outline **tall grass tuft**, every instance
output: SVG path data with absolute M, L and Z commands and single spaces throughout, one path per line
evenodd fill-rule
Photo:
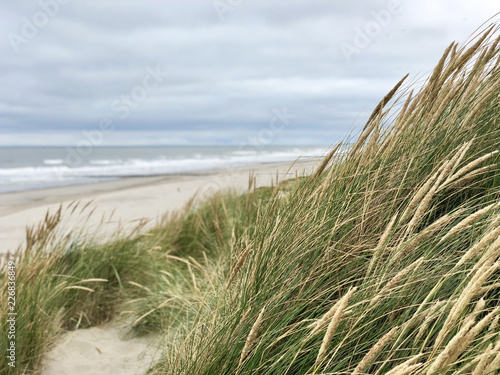
M 468 45 L 451 44 L 427 81 L 419 87 L 404 87 L 405 76 L 375 109 L 359 137 L 350 147 L 338 148 L 329 153 L 311 176 L 280 184 L 268 200 L 261 201 L 252 225 L 239 229 L 230 252 L 227 237 L 217 258 L 236 266 L 217 268 L 219 273 L 194 314 L 177 336 L 178 344 L 167 349 L 162 360 L 151 369 L 152 374 L 454 374 L 498 372 L 496 344 L 500 338 L 498 325 L 492 323 L 499 306 L 499 210 L 500 80 L 498 25 L 493 25 L 480 34 L 474 35 Z

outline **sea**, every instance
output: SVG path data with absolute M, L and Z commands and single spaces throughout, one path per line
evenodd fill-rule
M 165 147 L 99 147 L 84 149 L 72 147 L 0 147 L 0 193 L 22 191 L 77 184 L 84 184 L 130 177 L 157 176 L 192 172 L 274 162 L 293 162 L 299 158 L 303 160 L 318 157 L 324 154 L 327 147 L 306 147 L 288 146 L 252 148 L 209 146 L 183 147 Z

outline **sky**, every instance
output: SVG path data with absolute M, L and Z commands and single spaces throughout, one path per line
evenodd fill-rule
M 261 139 L 276 145 L 331 145 L 360 127 L 383 96 L 408 72 L 415 82 L 429 74 L 447 46 L 453 41 L 464 42 L 479 27 L 500 10 L 497 0 L 421 0 L 360 0 L 351 2 L 335 0 L 187 0 L 152 1 L 110 0 L 88 1 L 66 0 L 4 1 L 0 4 L 0 146 L 27 145 L 73 145 L 86 139 L 97 145 L 237 145 L 250 139 Z

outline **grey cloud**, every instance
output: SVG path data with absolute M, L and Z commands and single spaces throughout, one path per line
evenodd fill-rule
M 72 141 L 82 129 L 93 129 L 103 117 L 114 118 L 118 132 L 161 132 L 168 139 L 197 142 L 201 137 L 209 142 L 238 142 L 249 133 L 254 133 L 266 125 L 273 108 L 285 106 L 298 116 L 285 139 L 317 141 L 330 144 L 336 140 L 322 139 L 321 134 L 339 138 L 365 119 L 379 99 L 408 71 L 415 77 L 427 73 L 439 58 L 444 48 L 454 39 L 462 40 L 491 15 L 496 3 L 491 0 L 485 1 L 482 8 L 473 7 L 464 0 L 435 2 L 427 0 L 418 3 L 401 0 L 402 8 L 369 44 L 347 62 L 340 47 L 341 42 L 352 43 L 357 31 L 373 20 L 373 13 L 388 8 L 388 1 L 358 1 L 354 3 L 326 0 L 292 0 L 285 2 L 257 0 L 243 0 L 220 20 L 211 0 L 151 2 L 105 0 L 88 2 L 69 1 L 26 45 L 21 45 L 16 55 L 6 35 L 10 32 L 19 33 L 25 16 L 29 20 L 40 8 L 39 2 L 6 2 L 2 7 L 0 78 L 0 145 L 17 139 L 12 133 L 28 136 L 39 134 L 42 141 L 48 132 L 59 132 L 59 136 L 50 138 L 55 142 Z M 148 67 L 169 71 L 169 76 L 122 120 L 112 109 L 137 86 L 142 84 Z M 110 135 L 108 143 L 122 142 L 125 138 Z

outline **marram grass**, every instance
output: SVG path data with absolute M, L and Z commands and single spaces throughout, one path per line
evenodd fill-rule
M 175 345 L 167 346 L 163 360 L 151 369 L 152 374 L 444 374 L 495 373 L 500 337 L 497 315 L 499 303 L 499 209 L 500 79 L 498 26 L 494 25 L 465 46 L 451 44 L 426 83 L 406 95 L 398 96 L 402 82 L 383 99 L 348 152 L 341 149 L 329 154 L 312 176 L 288 185 L 285 197 L 277 189 L 268 202 L 262 202 L 254 224 L 236 240 L 236 247 L 226 262 L 232 266 L 221 270 L 221 285 L 206 295 L 198 313 L 180 335 Z M 346 305 L 339 306 L 354 289 Z
M 131 324 L 138 334 L 154 332 L 167 337 L 162 359 L 151 367 L 150 374 L 212 375 L 217 374 L 497 374 L 500 370 L 500 200 L 500 67 L 499 26 L 493 25 L 464 45 L 450 44 L 430 76 L 420 87 L 404 87 L 406 77 L 378 104 L 355 142 L 344 141 L 353 146 L 333 149 L 310 176 L 285 181 L 272 188 L 253 189 L 250 182 L 248 194 L 218 193 L 204 202 L 192 204 L 145 235 L 127 237 L 104 244 L 83 244 L 68 238 L 55 241 L 50 237 L 57 220 L 48 217 L 45 225 L 29 233 L 28 248 L 15 258 L 18 264 L 18 298 L 24 310 L 18 322 L 19 372 L 35 372 L 43 355 L 63 331 L 97 324 L 113 318 L 117 313 L 133 315 Z M 0 311 L 0 329 L 6 330 L 4 311 Z M 5 305 L 6 289 L 3 285 L 0 299 Z

